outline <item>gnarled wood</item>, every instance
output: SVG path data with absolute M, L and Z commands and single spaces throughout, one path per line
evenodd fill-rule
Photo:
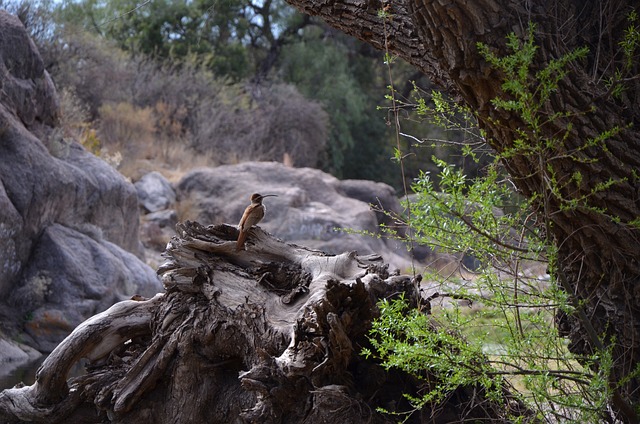
M 31 386 L 15 388 L 0 393 L 0 404 L 5 412 L 25 421 L 38 421 L 45 417 L 54 421 L 63 417 L 79 405 L 80 398 L 67 386 L 67 379 L 70 368 L 80 360 L 86 359 L 97 365 L 113 352 L 122 347 L 124 342 L 150 334 L 150 324 L 153 310 L 164 296 L 158 293 L 154 298 L 144 301 L 129 300 L 118 303 L 106 311 L 91 318 L 80 325 L 46 358 L 36 375 L 36 382 Z
M 368 345 L 367 332 L 378 313 L 376 300 L 402 295 L 416 305 L 420 296 L 416 282 L 408 276 L 390 274 L 379 256 L 359 257 L 354 251 L 335 256 L 278 241 L 257 227 L 250 230 L 245 251 L 236 252 L 237 228 L 225 225 L 204 227 L 191 221 L 177 226 L 178 236 L 173 238 L 165 253 L 167 260 L 159 269 L 167 292 L 145 301 L 124 301 L 81 325 L 47 358 L 33 386 L 5 390 L 0 396 L 0 418 L 7 423 L 31 422 L 138 423 L 319 423 L 323 422 L 382 423 L 397 421 L 375 410 L 381 407 L 399 411 L 409 409 L 401 394 L 416 393 L 421 383 L 400 372 L 383 370 L 375 361 L 359 355 L 360 348 Z M 451 422 L 452 418 L 497 418 L 505 414 L 504 407 L 491 404 L 474 387 L 461 387 L 441 409 L 423 411 L 412 416 L 412 422 Z M 67 369 L 82 357 L 90 360 L 87 374 L 66 381 Z

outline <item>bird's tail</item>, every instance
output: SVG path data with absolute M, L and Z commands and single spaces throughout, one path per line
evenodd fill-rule
M 247 231 L 240 230 L 236 245 L 236 251 L 239 251 L 244 249 L 245 240 L 246 240 L 248 233 Z

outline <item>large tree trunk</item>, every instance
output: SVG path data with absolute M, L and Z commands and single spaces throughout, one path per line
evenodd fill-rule
M 82 324 L 46 358 L 32 386 L 11 388 L 0 393 L 0 422 L 7 424 L 27 422 L 56 423 L 312 423 L 393 423 L 398 419 L 375 410 L 379 407 L 398 412 L 410 409 L 401 394 L 418 393 L 422 383 L 400 372 L 386 371 L 374 360 L 359 355 L 361 348 L 368 345 L 367 332 L 378 311 L 375 301 L 402 295 L 415 306 L 419 300 L 418 282 L 408 276 L 390 275 L 378 256 L 358 257 L 354 252 L 333 256 L 278 241 L 258 228 L 251 229 L 246 251 L 235 252 L 236 228 L 224 225 L 207 227 L 188 222 L 177 226 L 178 237 L 173 238 L 165 254 L 167 261 L 158 270 L 168 291 L 151 299 L 125 300 Z M 447 423 L 468 420 L 495 422 L 508 414 L 522 414 L 514 402 L 496 403 L 486 399 L 480 387 L 460 387 L 435 411 L 427 407 L 412 416 L 409 422 Z M 89 361 L 87 374 L 67 380 L 68 370 L 83 357 Z
M 537 25 L 536 42 L 539 46 L 536 62 L 540 67 L 578 47 L 587 46 L 591 50 L 587 59 L 575 65 L 545 106 L 547 114 L 564 111 L 571 113 L 571 118 L 558 118 L 544 127 L 544 136 L 559 139 L 542 155 L 517 155 L 503 161 L 519 190 L 526 196 L 538 198 L 538 212 L 558 250 L 557 278 L 582 307 L 571 321 L 571 350 L 588 355 L 594 349 L 613 346 L 614 369 L 611 379 L 616 392 L 614 404 L 630 422 L 639 419 L 629 406 L 640 403 L 640 381 L 636 378 L 627 378 L 640 364 L 640 194 L 640 64 L 637 51 L 624 77 L 625 92 L 616 97 L 603 82 L 625 66 L 620 43 L 628 26 L 627 15 L 639 2 L 630 0 L 593 1 L 571 0 L 449 0 L 350 1 L 286 0 L 304 12 L 319 16 L 335 28 L 402 57 L 477 111 L 480 124 L 487 132 L 487 140 L 496 151 L 502 152 L 511 147 L 518 136 L 515 130 L 523 127 L 520 117 L 494 108 L 490 100 L 502 94 L 501 85 L 504 76 L 489 67 L 478 52 L 477 43 L 482 42 L 506 56 L 505 39 L 509 32 L 524 36 L 529 20 Z M 607 139 L 602 147 L 583 148 L 587 142 L 616 127 L 622 129 Z M 552 192 L 550 175 L 556 176 L 555 187 L 562 187 L 560 196 Z M 585 196 L 589 199 L 574 207 L 566 207 Z M 579 182 L 570 180 L 578 171 L 583 178 Z M 557 136 L 568 130 L 568 137 Z M 386 17 L 377 12 L 384 8 Z

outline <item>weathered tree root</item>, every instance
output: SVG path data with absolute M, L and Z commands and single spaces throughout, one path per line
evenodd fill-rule
M 45 361 L 33 386 L 5 390 L 0 396 L 0 416 L 5 422 L 170 423 L 318 423 L 322 422 L 381 423 L 396 421 L 375 408 L 406 409 L 401 393 L 418 390 L 418 383 L 403 373 L 384 371 L 378 364 L 359 355 L 360 348 L 368 344 L 367 332 L 378 313 L 376 300 L 401 295 L 416 304 L 419 292 L 416 282 L 408 276 L 390 275 L 378 256 L 360 257 L 353 252 L 332 256 L 282 242 L 257 228 L 251 229 L 245 251 L 235 252 L 236 229 L 227 225 L 205 227 L 188 221 L 177 226 L 178 235 L 169 244 L 159 271 L 167 292 L 146 301 L 124 301 L 80 325 Z M 68 369 L 83 357 L 89 361 L 88 374 L 67 380 Z M 421 422 L 421 413 L 414 417 Z
M 114 305 L 106 311 L 93 317 L 79 325 L 45 360 L 36 375 L 36 381 L 33 385 L 6 390 L 0 393 L 0 417 L 6 414 L 20 420 L 42 422 L 43 420 L 58 421 L 73 411 L 82 401 L 81 393 L 76 390 L 71 390 L 67 384 L 67 376 L 71 367 L 80 360 L 84 358 L 95 364 L 105 361 L 107 357 L 127 341 L 151 334 L 150 325 L 153 310 L 159 305 L 164 295 L 158 294 L 154 298 L 144 301 L 127 300 Z

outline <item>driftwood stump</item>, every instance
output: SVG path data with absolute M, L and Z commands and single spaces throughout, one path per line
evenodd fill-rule
M 236 228 L 225 225 L 204 227 L 192 221 L 177 225 L 177 234 L 166 248 L 166 261 L 158 270 L 167 291 L 150 299 L 123 301 L 80 325 L 44 362 L 33 385 L 5 390 L 0 395 L 0 422 L 99 423 L 388 423 L 399 419 L 376 411 L 377 407 L 400 411 L 409 409 L 401 394 L 418 392 L 420 383 L 405 374 L 384 370 L 376 362 L 359 354 L 361 347 L 368 345 L 367 332 L 378 313 L 376 300 L 401 295 L 415 303 L 419 295 L 417 284 L 409 276 L 391 275 L 378 256 L 360 257 L 354 252 L 333 256 L 279 241 L 258 228 L 251 229 L 245 251 L 235 252 Z M 464 418 L 491 418 L 490 407 L 468 407 L 476 401 L 472 388 L 462 388 L 450 398 L 451 405 L 414 414 L 408 422 L 454 422 Z M 67 380 L 69 368 L 84 357 L 87 361 L 87 374 Z

